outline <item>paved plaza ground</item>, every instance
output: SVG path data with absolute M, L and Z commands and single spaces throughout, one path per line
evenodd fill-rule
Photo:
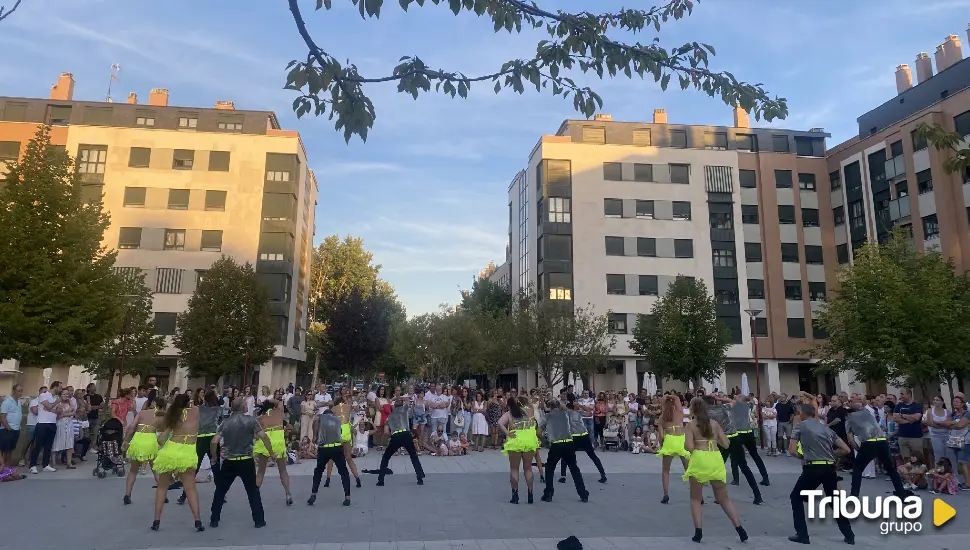
M 681 468 L 675 465 L 671 481 L 671 504 L 661 505 L 660 462 L 655 456 L 624 453 L 600 453 L 609 476 L 608 484 L 597 484 L 595 470 L 585 455 L 579 459 L 591 495 L 589 504 L 580 503 L 571 483 L 557 484 L 554 503 L 537 502 L 517 505 L 510 504 L 506 458 L 493 450 L 464 457 L 421 457 L 427 474 L 424 486 L 417 486 L 407 457 L 394 457 L 385 487 L 375 487 L 376 476 L 363 474 L 363 489 L 352 489 L 352 507 L 342 507 L 338 477 L 330 488 L 322 488 L 316 506 L 307 507 L 313 465 L 308 462 L 290 467 L 295 504 L 288 508 L 274 469 L 268 476 L 262 491 L 268 527 L 254 530 L 242 486 L 237 483 L 232 490 L 219 528 L 194 533 L 188 507 L 176 506 L 173 491 L 158 533 L 150 531 L 153 492 L 150 477 L 140 477 L 130 506 L 122 506 L 123 479 L 92 479 L 89 463 L 74 470 L 31 476 L 25 481 L 0 485 L 0 548 L 27 548 L 38 550 L 61 548 L 67 539 L 71 550 L 123 550 L 188 548 L 270 550 L 448 550 L 552 550 L 558 541 L 572 534 L 580 538 L 587 550 L 688 549 L 698 547 L 688 539 L 693 533 L 686 484 L 680 481 Z M 754 507 L 747 486 L 729 487 L 751 539 L 741 546 L 728 520 L 709 497 L 705 510 L 705 546 L 767 550 L 798 547 L 786 539 L 792 532 L 788 495 L 801 466 L 792 458 L 765 458 L 773 485 L 763 488 L 766 504 Z M 968 548 L 970 541 L 970 491 L 947 499 L 957 510 L 957 517 L 941 529 L 932 527 L 932 496 L 924 492 L 924 528 L 917 541 L 920 550 Z M 813 546 L 846 548 L 833 522 L 809 522 Z M 900 539 L 903 535 L 880 536 L 877 523 L 855 522 L 858 547 L 885 547 L 887 540 Z M 885 495 L 892 487 L 881 479 L 864 482 L 863 495 Z M 207 523 L 213 484 L 199 484 L 203 520 Z M 375 453 L 357 461 L 360 468 L 377 468 L 379 457 Z

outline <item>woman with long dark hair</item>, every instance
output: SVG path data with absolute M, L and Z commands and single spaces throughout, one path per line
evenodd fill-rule
M 357 488 L 361 487 L 360 475 L 352 451 L 353 446 L 352 429 L 353 418 L 352 391 L 350 385 L 345 385 L 340 390 L 340 394 L 332 407 L 333 413 L 341 419 L 341 440 L 346 462 L 349 468 L 350 473 L 354 476 Z M 327 462 L 325 487 L 329 487 L 334 461 Z M 400 387 L 395 390 L 395 399 L 399 397 Z
M 203 394 L 198 410 L 199 419 L 197 439 L 195 444 L 197 457 L 196 472 L 199 469 L 205 456 L 209 457 L 211 472 L 217 474 L 219 466 L 219 451 L 214 457 L 211 453 L 210 444 L 218 431 L 220 417 L 222 412 L 216 392 L 210 389 Z M 186 501 L 187 495 L 184 489 L 177 502 L 182 506 Z
M 504 413 L 498 422 L 499 430 L 506 435 L 506 440 L 502 454 L 508 454 L 510 467 L 510 481 L 512 492 L 511 503 L 517 504 L 519 500 L 519 475 L 520 463 L 524 469 L 525 480 L 527 485 L 527 503 L 533 504 L 533 483 L 532 460 L 539 446 L 539 442 L 531 407 L 527 398 L 523 396 L 518 398 L 510 397 L 507 402 L 509 411 Z
M 701 398 L 695 398 L 691 401 L 690 410 L 693 417 L 685 429 L 685 449 L 692 454 L 683 477 L 684 481 L 690 481 L 691 513 L 695 529 L 692 540 L 699 543 L 702 538 L 702 521 L 703 485 L 709 483 L 713 488 L 716 500 L 735 528 L 741 541 L 746 541 L 749 537 L 741 525 L 737 511 L 727 492 L 725 464 L 718 447 L 727 448 L 731 445 L 719 424 L 710 419 L 707 402 Z
M 127 474 L 125 495 L 122 502 L 126 505 L 131 504 L 131 494 L 140 469 L 144 463 L 152 463 L 158 452 L 159 448 L 157 434 L 160 430 L 161 418 L 156 416 L 157 407 L 165 408 L 165 398 L 157 398 L 157 392 L 153 392 L 155 399 L 149 400 L 125 430 L 125 441 L 122 447 L 122 451 L 130 462 Z
M 195 481 L 197 462 L 196 442 L 198 438 L 199 416 L 199 409 L 191 405 L 191 397 L 182 393 L 174 398 L 163 418 L 158 441 L 161 446 L 153 464 L 153 469 L 158 476 L 158 480 L 155 501 L 155 512 L 152 530 L 158 530 L 166 498 L 166 493 L 170 484 L 177 478 L 182 482 L 197 531 L 205 530 L 200 518 L 198 496 Z
M 254 454 L 257 466 L 256 486 L 261 487 L 270 458 L 275 456 L 275 462 L 279 472 L 279 477 L 285 493 L 286 505 L 290 506 L 293 502 L 290 486 L 289 476 L 286 468 L 287 464 L 287 455 L 285 439 L 283 402 L 267 398 L 256 407 L 256 414 L 259 425 L 269 441 L 272 449 L 268 449 L 262 440 L 256 440 L 254 447 Z
M 673 459 L 678 456 L 686 472 L 690 455 L 685 446 L 685 439 L 682 406 L 680 399 L 677 395 L 669 395 L 664 397 L 660 419 L 656 426 L 657 435 L 660 447 L 656 454 L 662 458 L 662 479 L 663 497 L 661 502 L 666 505 L 669 501 L 669 481 L 670 467 Z

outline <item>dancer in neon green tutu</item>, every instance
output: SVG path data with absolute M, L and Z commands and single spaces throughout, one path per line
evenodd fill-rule
M 350 472 L 355 477 L 357 489 L 361 487 L 360 474 L 353 456 L 352 449 L 352 430 L 351 426 L 354 421 L 353 416 L 353 394 L 349 385 L 345 385 L 340 389 L 340 394 L 334 402 L 333 413 L 341 419 L 341 440 L 346 462 Z M 335 462 L 331 461 L 327 463 L 326 476 L 324 487 L 329 487 L 333 468 Z
M 509 456 L 510 472 L 510 480 L 512 491 L 511 503 L 515 504 L 519 503 L 519 474 L 520 462 L 524 470 L 524 474 L 527 487 L 527 503 L 533 504 L 533 482 L 532 459 L 539 447 L 539 442 L 534 419 L 532 415 L 532 408 L 526 396 L 508 399 L 508 411 L 498 420 L 499 429 L 508 436 L 502 453 Z
M 735 528 L 741 541 L 747 541 L 748 535 L 741 525 L 738 513 L 727 492 L 725 464 L 718 447 L 725 448 L 730 447 L 730 442 L 717 422 L 712 421 L 709 415 L 708 404 L 702 398 L 693 398 L 690 407 L 692 418 L 685 429 L 685 448 L 691 455 L 686 471 L 683 475 L 683 479 L 690 482 L 691 513 L 696 532 L 692 538 L 693 542 L 700 542 L 702 538 L 702 493 L 703 485 L 709 483 L 713 488 L 716 500 L 724 511 Z
M 658 438 L 661 443 L 661 447 L 657 452 L 658 456 L 662 458 L 662 482 L 663 494 L 662 503 L 666 504 L 670 501 L 668 496 L 670 467 L 672 462 L 675 457 L 679 458 L 685 470 L 688 468 L 688 459 L 691 455 L 685 448 L 685 440 L 683 418 L 683 407 L 678 395 L 667 395 L 663 401 L 661 417 L 657 427 Z
M 158 476 L 155 504 L 155 516 L 151 529 L 158 530 L 168 488 L 174 479 L 178 479 L 182 482 L 190 509 L 195 521 L 196 531 L 204 531 L 205 529 L 200 519 L 198 497 L 195 481 L 197 462 L 196 443 L 198 435 L 199 414 L 197 408 L 192 406 L 190 395 L 180 394 L 174 398 L 161 422 L 158 440 L 162 446 L 157 455 L 153 464 L 153 469 Z
M 156 458 L 159 448 L 156 432 L 162 418 L 156 416 L 157 408 L 165 409 L 165 402 L 163 398 L 156 398 L 153 402 L 149 400 L 127 428 L 125 435 L 125 442 L 122 449 L 130 463 L 127 475 L 125 495 L 123 501 L 125 505 L 131 504 L 131 495 L 139 471 L 144 463 L 150 463 Z
M 274 399 L 267 399 L 257 406 L 258 423 L 270 442 L 272 449 L 272 453 L 260 438 L 256 440 L 254 446 L 254 454 L 257 466 L 256 483 L 257 487 L 261 487 L 270 458 L 275 457 L 281 483 L 285 492 L 286 505 L 290 506 L 293 502 L 290 486 L 290 481 L 287 469 L 287 456 L 284 432 L 283 404 L 277 398 L 282 396 L 274 395 Z

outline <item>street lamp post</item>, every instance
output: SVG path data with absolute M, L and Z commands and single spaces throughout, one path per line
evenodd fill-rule
M 755 366 L 756 386 L 757 413 L 758 421 L 758 432 L 760 444 L 762 449 L 764 448 L 763 423 L 760 387 L 760 366 L 758 354 L 757 340 L 755 326 L 757 316 L 764 310 L 756 309 L 746 309 L 745 312 L 749 315 L 750 323 L 751 336 Z

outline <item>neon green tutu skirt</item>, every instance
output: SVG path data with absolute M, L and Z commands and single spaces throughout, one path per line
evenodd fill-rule
M 691 479 L 703 484 L 715 481 L 726 482 L 726 472 L 724 460 L 719 450 L 696 450 L 691 453 L 688 466 L 682 477 L 685 482 Z
M 678 456 L 686 458 L 690 458 L 690 453 L 685 448 L 685 435 L 677 435 L 665 434 L 662 447 L 655 453 L 659 456 Z
M 350 443 L 352 439 L 351 432 L 351 425 L 346 423 L 341 425 L 341 441 L 344 443 Z
M 127 449 L 126 456 L 130 461 L 144 462 L 154 460 L 159 450 L 156 436 L 154 433 L 136 432 L 130 441 Z
M 160 474 L 167 474 L 180 475 L 189 470 L 193 470 L 197 467 L 198 459 L 195 443 L 180 443 L 169 440 L 161 447 L 153 463 L 153 471 Z
M 276 456 L 281 456 L 286 447 L 284 431 L 281 429 L 271 429 L 265 431 L 273 450 L 276 452 Z M 256 439 L 254 446 L 254 454 L 270 457 L 270 453 L 266 448 L 262 440 Z
M 503 448 L 503 454 L 507 454 L 511 452 L 524 453 L 531 453 L 536 451 L 540 445 L 537 433 L 534 427 L 528 429 L 514 430 L 515 438 L 510 437 L 506 441 Z

